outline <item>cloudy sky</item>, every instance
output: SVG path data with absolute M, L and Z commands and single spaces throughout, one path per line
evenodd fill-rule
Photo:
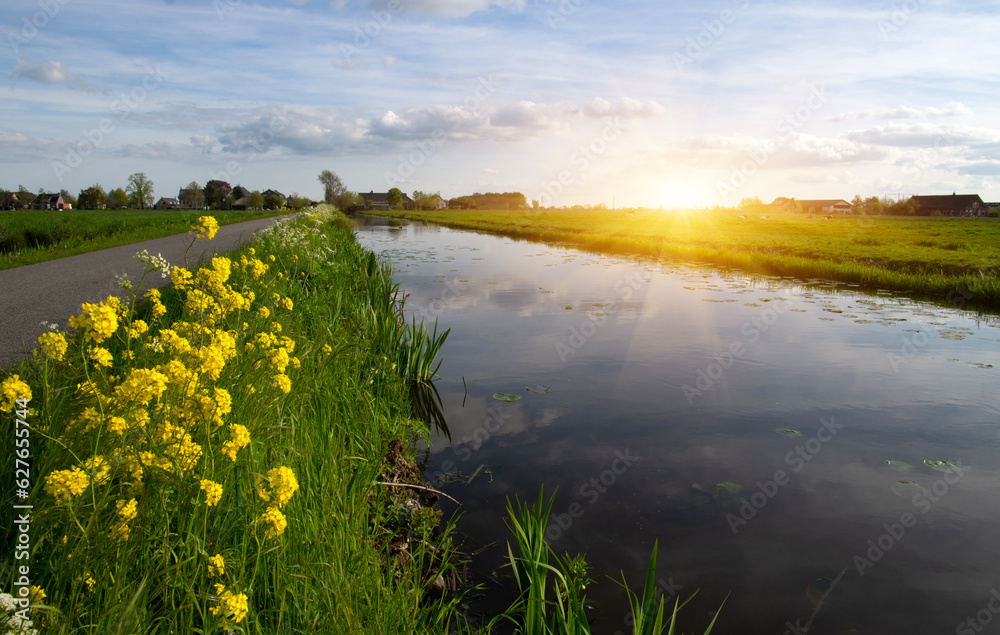
M 999 1 L 709 0 L 697 2 L 564 0 L 37 0 L 0 3 L 0 98 L 0 187 L 77 191 L 98 182 L 108 189 L 125 185 L 129 173 L 144 172 L 155 182 L 155 196 L 175 196 L 182 185 L 217 178 L 255 189 L 322 197 L 317 173 L 330 168 L 355 191 L 438 191 L 446 197 L 485 191 L 519 191 L 545 205 L 600 203 L 635 206 L 732 204 L 744 197 L 846 198 L 889 194 L 980 193 L 986 201 L 1000 200 L 1000 78 Z

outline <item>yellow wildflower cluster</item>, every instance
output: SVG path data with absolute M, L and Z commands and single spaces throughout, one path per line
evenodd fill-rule
M 198 220 L 198 225 L 193 226 L 189 233 L 195 235 L 196 238 L 206 238 L 210 240 L 213 239 L 218 230 L 219 226 L 217 220 L 211 216 L 201 216 Z
M 108 350 L 102 347 L 93 347 L 88 350 L 88 355 L 98 366 L 111 367 L 113 360 L 113 356 Z
M 208 558 L 208 570 L 209 576 L 221 576 L 225 574 L 225 562 L 221 554 L 217 554 Z
M 46 484 L 44 488 L 47 493 L 55 497 L 59 503 L 66 503 L 73 497 L 83 493 L 90 484 L 90 478 L 87 473 L 77 467 L 66 470 L 54 471 L 46 476 Z
M 161 292 L 157 289 L 153 288 L 146 292 L 145 297 L 150 303 L 150 314 L 153 319 L 158 319 L 166 313 L 166 308 L 161 301 Z
M 285 466 L 279 466 L 268 471 L 266 476 L 258 475 L 255 485 L 258 496 L 269 503 L 268 509 L 258 518 L 258 523 L 266 523 L 270 525 L 266 535 L 270 537 L 280 536 L 284 531 L 287 525 L 287 520 L 279 508 L 287 503 L 299 488 L 298 482 L 293 470 Z
M 85 340 L 98 344 L 109 338 L 118 329 L 118 314 L 121 308 L 120 301 L 114 296 L 109 296 L 106 300 L 98 304 L 84 303 L 82 306 L 83 314 L 69 318 L 68 323 L 73 329 L 83 329 Z
M 244 594 L 234 594 L 230 591 L 226 590 L 225 586 L 217 583 L 214 587 L 216 592 L 218 604 L 210 610 L 214 616 L 223 616 L 226 624 L 232 623 L 235 624 L 240 622 L 245 619 L 248 613 L 248 597 Z
M 116 511 L 118 518 L 116 522 L 111 529 L 111 537 L 118 542 L 124 542 L 129 538 L 130 532 L 129 524 L 137 515 L 137 500 L 133 498 L 128 501 L 120 500 L 116 501 Z
M 210 480 L 202 479 L 200 482 L 200 489 L 204 491 L 206 496 L 205 501 L 205 505 L 209 507 L 216 505 L 221 498 L 223 491 L 223 486 L 220 484 Z
M 27 383 L 21 380 L 18 374 L 12 374 L 3 381 L 0 385 L 0 410 L 8 412 L 12 411 L 17 404 L 17 400 L 30 400 L 32 396 L 31 390 Z
M 63 333 L 50 331 L 41 335 L 37 340 L 42 355 L 51 360 L 56 361 L 62 361 L 68 347 L 68 344 Z M 33 352 L 35 356 L 39 356 L 39 350 L 37 347 Z
M 234 461 L 238 452 L 249 444 L 251 439 L 248 431 L 245 426 L 238 424 L 231 424 L 229 428 L 231 436 L 230 440 L 225 442 L 220 452 Z

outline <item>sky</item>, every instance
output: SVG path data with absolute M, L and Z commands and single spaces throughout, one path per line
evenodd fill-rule
M 77 192 L 98 182 L 107 190 L 126 185 L 129 174 L 142 171 L 153 181 L 155 197 L 172 197 L 191 181 L 224 180 L 234 185 L 322 199 L 319 171 L 332 170 L 354 191 L 439 192 L 446 198 L 479 192 L 519 191 L 544 206 L 587 204 L 658 207 L 732 205 L 744 198 L 850 199 L 854 196 L 977 193 L 986 201 L 1000 201 L 1000 38 L 996 37 L 1000 1 L 709 0 L 683 3 L 658 0 L 133 0 L 6 0 L 0 8 L 0 109 L 0 188 Z

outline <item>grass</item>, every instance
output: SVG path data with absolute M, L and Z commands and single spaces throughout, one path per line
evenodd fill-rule
M 0 270 L 31 264 L 185 232 L 205 211 L 183 209 L 179 210 L 105 210 L 97 211 L 83 210 L 61 211 L 0 211 Z M 252 212 L 233 210 L 220 210 L 210 212 L 221 225 L 284 214 L 288 211 L 264 211 Z
M 640 210 L 628 217 L 624 211 L 591 210 L 581 211 L 406 211 L 379 211 L 386 216 L 402 217 L 554 244 L 564 244 L 602 252 L 632 254 L 718 264 L 753 273 L 848 282 L 864 288 L 897 291 L 943 303 L 995 312 L 1000 311 L 1000 219 L 873 217 L 835 217 L 829 220 L 800 214 L 749 214 L 742 220 L 739 212 L 660 211 Z
M 29 556 L 17 561 L 12 550 L 4 550 L 0 565 L 4 589 L 17 589 L 18 565 L 28 565 L 36 606 L 31 615 L 46 633 L 231 632 L 260 633 L 338 632 L 416 633 L 439 628 L 452 618 L 452 600 L 424 591 L 449 571 L 451 549 L 448 526 L 405 485 L 421 475 L 406 452 L 391 452 L 427 432 L 410 414 L 408 382 L 378 346 L 377 324 L 402 320 L 400 301 L 382 291 L 392 287 L 391 272 L 358 246 L 342 216 L 327 213 L 279 223 L 255 243 L 186 276 L 175 271 L 171 290 L 118 307 L 114 301 L 86 307 L 74 331 L 47 336 L 38 356 L 11 369 L 0 389 L 0 410 L 5 421 L 0 437 L 6 448 L 25 438 L 30 475 L 17 474 L 14 452 L 4 452 L 0 461 L 0 532 L 9 546 L 18 540 L 13 504 L 32 504 Z M 29 497 L 14 498 L 22 484 Z

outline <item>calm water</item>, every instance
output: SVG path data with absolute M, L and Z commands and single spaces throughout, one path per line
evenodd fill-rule
M 727 599 L 716 633 L 801 633 L 812 618 L 812 634 L 1000 632 L 1000 572 L 1000 328 L 970 314 L 886 295 L 866 295 L 835 285 L 760 278 L 687 264 L 608 256 L 425 225 L 391 226 L 370 219 L 357 230 L 360 242 L 388 259 L 407 294 L 406 309 L 452 328 L 437 383 L 451 437 L 432 435 L 426 477 L 463 503 L 459 525 L 468 552 L 482 549 L 473 563 L 474 580 L 486 584 L 485 610 L 507 598 L 513 586 L 502 566 L 506 552 L 505 499 L 515 496 L 532 500 L 559 487 L 548 537 L 556 551 L 587 554 L 599 583 L 589 587 L 595 633 L 626 632 L 627 603 L 607 574 L 639 586 L 654 542 L 659 541 L 658 577 L 665 592 L 699 596 L 682 613 L 687 633 L 708 623 L 707 615 Z M 492 398 L 495 393 L 518 393 L 523 399 L 509 404 Z M 951 462 L 950 473 L 924 465 L 927 460 Z

